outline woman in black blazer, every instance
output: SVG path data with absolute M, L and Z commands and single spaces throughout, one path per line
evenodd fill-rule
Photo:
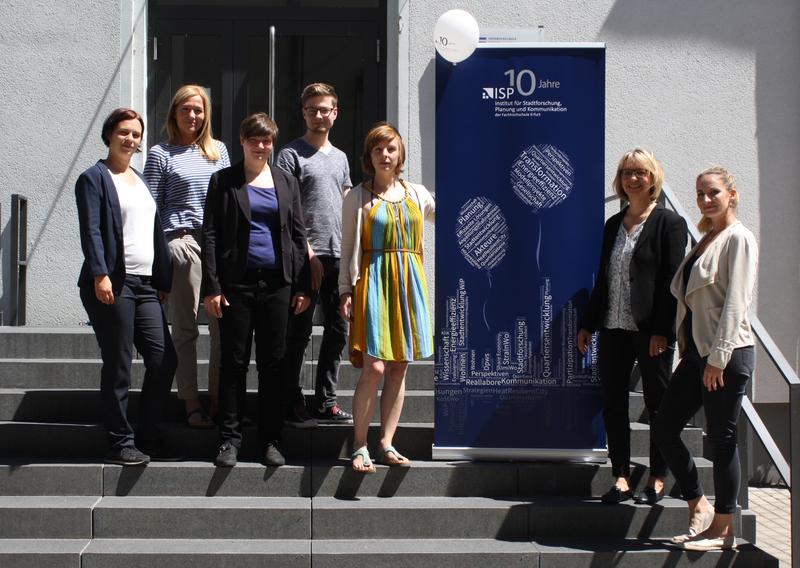
M 687 238 L 686 223 L 680 216 L 657 203 L 663 181 L 663 170 L 654 155 L 647 150 L 635 149 L 622 156 L 613 183 L 616 194 L 628 204 L 623 210 L 609 219 L 605 224 L 600 265 L 592 294 L 577 337 L 578 349 L 584 354 L 589 347 L 592 332 L 599 330 L 599 370 L 604 394 L 604 416 L 614 484 L 602 497 L 604 503 L 618 503 L 634 497 L 630 482 L 630 424 L 628 412 L 629 382 L 634 362 L 639 364 L 645 401 L 651 424 L 658 410 L 671 373 L 674 354 L 676 302 L 669 289 L 672 278 L 685 253 Z M 650 476 L 645 488 L 636 498 L 636 503 L 653 505 L 663 498 L 666 465 L 650 433 Z
M 236 464 L 242 438 L 241 417 L 244 408 L 247 370 L 254 333 L 258 376 L 258 423 L 264 464 L 276 466 L 283 465 L 285 460 L 278 447 L 283 419 L 283 389 L 279 366 L 284 353 L 289 308 L 298 314 L 308 308 L 310 286 L 305 229 L 296 179 L 269 165 L 269 158 L 278 134 L 278 126 L 265 113 L 256 113 L 244 119 L 240 127 L 240 139 L 244 152 L 244 161 L 214 173 L 210 180 L 205 204 L 201 251 L 203 275 L 202 287 L 205 307 L 210 315 L 220 319 L 221 345 L 220 398 L 220 429 L 221 443 L 215 462 L 217 466 L 230 467 Z
M 80 175 L 75 186 L 82 249 L 85 257 L 79 278 L 80 296 L 95 332 L 102 355 L 101 386 L 104 420 L 111 449 L 105 461 L 124 465 L 139 465 L 166 456 L 160 443 L 158 426 L 176 367 L 176 357 L 161 303 L 171 288 L 172 267 L 156 205 L 142 176 L 130 166 L 131 157 L 139 150 L 144 128 L 142 117 L 131 109 L 121 108 L 113 111 L 103 124 L 101 136 L 108 149 L 108 155 Z M 136 434 L 127 418 L 128 393 L 131 382 L 131 363 L 134 345 L 142 356 L 146 368 L 139 406 L 139 416 Z

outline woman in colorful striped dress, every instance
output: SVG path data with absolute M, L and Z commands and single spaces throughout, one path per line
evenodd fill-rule
M 393 447 L 392 443 L 403 405 L 408 362 L 428 357 L 433 353 L 432 324 L 428 306 L 427 285 L 423 267 L 423 227 L 425 219 L 433 220 L 435 206 L 433 198 L 424 187 L 400 179 L 405 157 L 405 148 L 399 132 L 388 123 L 379 123 L 366 136 L 361 167 L 374 178 L 352 189 L 344 198 L 342 221 L 342 255 L 339 281 L 340 311 L 351 322 L 350 341 L 350 357 L 353 364 L 362 368 L 353 401 L 354 427 L 354 452 L 351 458 L 353 470 L 370 474 L 375 468 L 367 447 L 367 432 L 377 404 L 377 391 L 382 376 L 384 381 L 380 403 L 381 427 L 377 461 L 390 466 L 410 466 L 410 461 Z

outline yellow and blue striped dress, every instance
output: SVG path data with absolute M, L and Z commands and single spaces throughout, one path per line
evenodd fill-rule
M 377 201 L 364 218 L 361 237 L 362 255 L 359 278 L 354 291 L 353 320 L 351 334 L 351 351 L 365 353 L 378 359 L 390 361 L 412 361 L 430 356 L 433 352 L 432 328 L 428 306 L 427 287 L 422 260 L 423 217 L 418 204 L 409 195 L 408 187 L 404 184 L 406 196 L 399 202 L 387 201 L 373 193 Z

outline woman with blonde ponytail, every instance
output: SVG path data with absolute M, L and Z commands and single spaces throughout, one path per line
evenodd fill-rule
M 687 533 L 674 537 L 671 541 L 689 550 L 709 551 L 736 547 L 733 522 L 740 482 L 740 466 L 737 445 L 737 424 L 747 383 L 752 377 L 755 361 L 754 338 L 748 318 L 757 274 L 758 250 L 755 237 L 736 217 L 739 195 L 734 178 L 725 168 L 715 166 L 700 173 L 696 181 L 697 204 L 702 216 L 698 228 L 705 234 L 683 261 L 672 281 L 671 289 L 678 301 L 677 317 L 678 343 L 681 360 L 671 379 L 653 427 L 655 439 L 689 506 L 689 527 Z M 704 495 L 695 464 L 679 436 L 685 424 L 702 407 L 705 413 L 708 437 L 712 445 L 715 495 L 713 508 Z

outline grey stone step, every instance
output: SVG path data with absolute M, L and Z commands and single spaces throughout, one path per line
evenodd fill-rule
M 27 463 L 21 460 L 6 460 L 0 466 L 0 485 L 4 495 L 193 496 L 230 496 L 309 497 L 324 496 L 350 499 L 362 496 L 425 496 L 480 497 L 554 495 L 578 497 L 599 496 L 607 490 L 613 481 L 610 464 L 562 463 L 490 463 L 414 461 L 411 468 L 394 468 L 378 465 L 376 474 L 367 476 L 353 473 L 348 460 L 315 460 L 309 463 L 268 469 L 259 463 L 244 461 L 231 469 L 217 469 L 210 461 L 154 462 L 143 468 L 132 468 L 96 463 Z M 698 469 L 703 487 L 713 491 L 712 467 L 708 460 L 697 458 Z M 633 465 L 632 482 L 635 489 L 643 487 L 647 478 L 646 459 Z M 667 481 L 667 491 L 676 497 L 679 492 L 671 476 Z
M 570 540 L 538 539 L 528 542 L 513 542 L 488 539 L 395 539 L 355 540 L 313 540 L 313 568 L 337 568 L 363 565 L 363 558 L 380 558 L 381 567 L 450 568 L 463 568 L 467 566 L 489 566 L 496 568 L 526 566 L 544 568 L 602 568 L 610 566 L 622 568 L 651 568 L 657 566 L 691 566 L 695 568 L 720 568 L 727 566 L 754 568 L 777 567 L 777 560 L 746 541 L 738 539 L 738 550 L 703 553 L 690 553 L 679 550 L 662 540 L 650 539 L 594 539 L 583 538 Z
M 704 553 L 685 551 L 670 544 L 663 539 L 642 538 L 610 539 L 586 538 L 576 539 L 552 538 L 537 538 L 533 543 L 539 553 L 539 568 L 594 568 L 611 566 L 619 568 L 689 567 L 696 568 L 721 568 L 725 567 L 760 568 L 778 568 L 777 559 L 743 539 L 737 539 L 737 549 L 733 550 L 708 552 Z
M 0 539 L 0 567 L 9 568 L 81 568 L 81 554 L 90 542 L 88 539 L 51 539 Z
M 345 568 L 379 563 L 380 567 L 459 568 L 466 566 L 490 566 L 497 568 L 528 566 L 563 568 L 595 568 L 609 566 L 624 568 L 650 568 L 654 566 L 691 566 L 695 568 L 719 568 L 727 566 L 746 568 L 778 568 L 778 560 L 742 539 L 737 540 L 737 550 L 703 553 L 682 552 L 659 539 L 539 539 L 529 542 L 514 542 L 491 539 L 373 539 L 303 540 L 161 539 L 97 539 L 90 540 L 0 539 L 0 564 L 6 568 L 192 568 L 216 568 L 230 566 L 244 568 L 313 566 L 317 568 Z
M 0 463 L 0 492 L 5 496 L 99 496 L 103 494 L 103 473 L 104 465 L 99 463 L 53 463 L 52 461 L 33 463 L 29 460 L 23 460 L 3 459 Z
M 379 559 L 380 567 L 455 568 L 489 566 L 496 568 L 527 566 L 539 566 L 539 555 L 534 542 L 514 542 L 491 539 L 372 539 L 351 540 L 343 539 L 314 539 L 313 544 L 313 568 L 338 568 L 354 566 L 364 566 L 364 559 Z
M 22 457 L 59 459 L 64 458 L 92 459 L 102 457 L 106 451 L 106 436 L 103 427 L 98 424 L 46 423 L 0 421 L 0 456 L 17 458 Z M 290 459 L 325 459 L 348 458 L 352 451 L 352 425 L 321 425 L 316 428 L 303 430 L 287 427 L 283 429 L 283 453 Z M 219 439 L 216 429 L 197 430 L 177 423 L 165 423 L 162 429 L 165 442 L 168 448 L 189 459 L 211 460 L 216 455 Z M 432 423 L 401 422 L 394 440 L 395 446 L 411 459 L 430 460 L 434 434 Z M 246 461 L 260 461 L 260 450 L 257 433 L 254 427 L 243 428 L 243 444 L 240 456 Z M 649 430 L 647 425 L 632 423 L 631 442 L 632 456 L 647 455 L 649 446 Z M 687 427 L 681 435 L 692 455 L 700 457 L 702 446 L 702 430 Z M 376 448 L 379 438 L 379 426 L 373 423 L 368 434 L 369 448 Z
M 92 508 L 99 499 L 94 496 L 0 496 L 0 539 L 73 539 L 92 538 Z
M 99 358 L 99 348 L 92 328 L 88 325 L 70 328 L 18 327 L 0 327 L 0 358 L 84 358 L 88 359 Z M 323 328 L 319 326 L 314 326 L 307 350 L 308 359 L 316 360 L 321 345 Z M 197 343 L 197 354 L 200 359 L 208 359 L 210 342 L 207 325 L 199 326 L 199 335 Z M 343 351 L 343 359 L 347 360 L 347 346 Z
M 94 538 L 112 538 L 181 539 L 185 538 L 212 539 L 308 539 L 311 531 L 311 500 L 306 498 L 279 497 L 104 497 L 93 507 Z
M 264 568 L 296 568 L 311 565 L 312 541 L 308 540 L 176 539 L 110 539 L 98 538 L 91 541 L 81 557 L 81 568 L 166 568 Z
M 388 499 L 377 497 L 363 497 L 353 500 L 319 497 L 313 499 L 313 539 L 379 538 L 490 538 L 520 541 L 545 537 L 594 538 L 667 538 L 686 531 L 687 510 L 685 501 L 666 498 L 655 507 L 631 504 L 605 505 L 597 499 L 581 499 L 544 497 L 527 500 L 469 497 L 395 497 Z
M 0 389 L 0 421 L 41 422 L 102 422 L 102 412 L 99 391 L 92 389 Z M 432 391 L 420 391 L 406 390 L 402 418 L 409 422 L 433 422 L 434 402 Z M 182 422 L 185 416 L 185 405 L 174 392 L 169 400 L 164 417 L 167 422 Z M 252 390 L 247 392 L 245 416 L 257 416 L 257 391 Z M 128 415 L 133 421 L 137 415 L 141 391 L 135 390 L 130 392 L 129 398 Z M 352 409 L 353 390 L 339 390 L 338 395 L 338 404 L 345 409 Z M 312 397 L 309 391 L 308 396 L 310 405 Z
M 102 363 L 99 358 L 86 359 L 66 358 L 36 359 L 6 358 L 0 360 L 0 389 L 99 389 L 100 374 Z M 410 363 L 406 378 L 406 388 L 410 390 L 429 390 L 433 388 L 433 363 L 428 361 Z M 349 362 L 343 362 L 340 367 L 338 388 L 345 390 L 354 389 L 361 371 L 352 367 Z M 314 390 L 315 362 L 305 362 L 302 378 L 302 383 L 305 389 Z M 198 386 L 203 393 L 208 389 L 208 360 L 198 360 Z M 136 389 L 141 388 L 144 371 L 143 361 L 136 359 L 132 365 L 132 387 Z M 247 376 L 248 389 L 257 389 L 257 374 L 254 361 L 250 363 Z

